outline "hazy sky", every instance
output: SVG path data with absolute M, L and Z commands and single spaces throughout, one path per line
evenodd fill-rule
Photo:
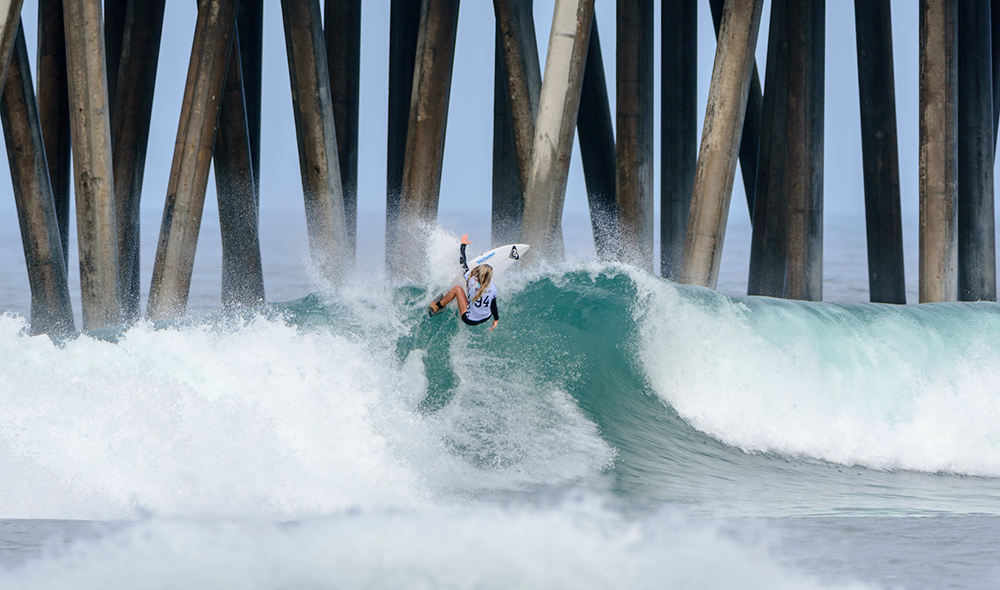
M 466 0 L 461 7 L 440 202 L 441 212 L 465 211 L 488 222 L 491 193 L 491 172 L 494 24 L 492 1 Z M 827 0 L 825 207 L 827 212 L 863 215 L 863 194 L 853 1 Z M 279 0 L 265 0 L 261 198 L 262 211 L 303 209 Z M 389 0 L 364 0 L 362 20 L 362 54 L 359 177 L 359 206 L 363 211 L 384 212 L 389 10 Z M 171 0 L 167 5 L 142 203 L 144 212 L 162 211 L 196 16 L 195 0 Z M 895 65 L 903 208 L 906 225 L 915 229 L 918 208 L 917 185 L 917 2 L 893 2 Z M 702 116 L 716 47 L 707 0 L 699 3 L 699 120 Z M 614 111 L 615 3 L 611 0 L 596 0 L 609 92 Z M 574 153 L 566 201 L 566 212 L 586 213 L 586 198 L 579 153 Z M 535 14 L 541 55 L 544 60 L 554 0 L 535 0 Z M 30 49 L 35 47 L 37 0 L 25 0 L 23 14 Z M 738 171 L 730 219 L 744 223 L 747 216 L 741 178 Z M 758 67 L 764 75 L 770 2 L 766 1 L 757 51 Z M 655 127 L 657 213 L 659 208 L 659 115 L 657 111 Z M 12 207 L 11 182 L 0 180 L 0 202 Z M 214 182 L 210 182 L 205 214 L 215 216 Z M 656 34 L 656 104 L 659 105 L 659 25 Z M 0 157 L 0 177 L 8 178 L 6 159 Z M 660 18 L 660 2 L 656 2 L 656 23 Z M 17 223 L 6 217 L 0 223 Z

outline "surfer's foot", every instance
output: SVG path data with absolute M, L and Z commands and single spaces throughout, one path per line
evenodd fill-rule
M 436 299 L 430 304 L 429 309 L 429 315 L 432 316 L 440 312 L 442 308 L 440 304 L 440 299 L 441 301 L 442 296 L 440 296 Z

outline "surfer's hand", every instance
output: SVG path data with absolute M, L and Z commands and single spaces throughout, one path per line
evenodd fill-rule
M 494 320 L 490 329 L 488 330 L 491 331 L 497 327 L 498 321 L 499 320 Z
M 461 243 L 466 245 L 471 243 L 471 240 L 469 240 L 469 236 L 468 234 L 464 234 L 461 238 Z

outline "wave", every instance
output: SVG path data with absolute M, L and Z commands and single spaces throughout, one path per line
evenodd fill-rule
M 141 324 L 115 335 L 85 336 L 56 344 L 46 337 L 28 337 L 19 317 L 0 316 L 0 471 L 18 475 L 0 480 L 0 513 L 19 518 L 132 518 L 148 513 L 162 514 L 300 517 L 358 507 L 421 507 L 489 498 L 538 497 L 538 492 L 585 488 L 635 504 L 660 500 L 752 512 L 762 506 L 785 511 L 868 509 L 999 511 L 990 478 L 1000 476 L 999 306 L 994 304 L 844 305 L 729 297 L 716 292 L 677 285 L 629 267 L 586 263 L 524 271 L 500 281 L 501 322 L 495 332 L 463 326 L 454 311 L 427 319 L 425 308 L 447 273 L 411 285 L 387 285 L 369 277 L 337 293 L 269 306 L 254 317 L 224 315 L 168 326 Z

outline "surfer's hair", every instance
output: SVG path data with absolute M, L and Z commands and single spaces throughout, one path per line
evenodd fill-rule
M 493 268 L 487 264 L 475 266 L 470 273 L 470 277 L 474 277 L 479 284 L 479 288 L 475 295 L 470 302 L 471 303 L 478 300 L 490 285 L 493 273 Z

